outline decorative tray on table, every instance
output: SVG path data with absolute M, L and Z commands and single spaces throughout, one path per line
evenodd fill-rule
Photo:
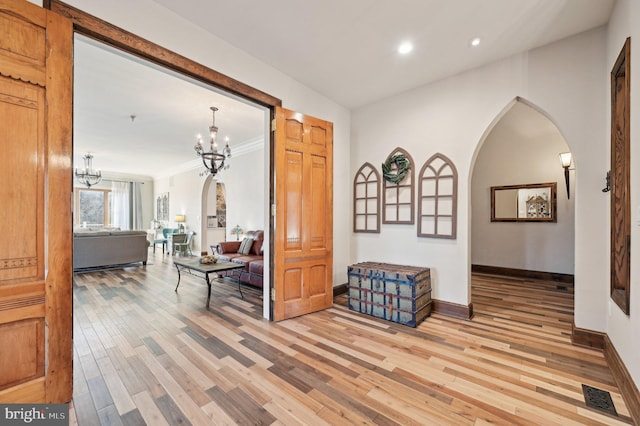
M 213 264 L 217 262 L 217 256 L 209 255 L 205 255 L 200 258 L 200 263 L 203 264 Z

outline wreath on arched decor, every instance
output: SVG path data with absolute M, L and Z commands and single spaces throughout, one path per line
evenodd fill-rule
M 411 164 L 408 158 L 404 154 L 400 153 L 397 153 L 392 156 L 388 158 L 386 162 L 382 164 L 383 177 L 386 181 L 394 184 L 398 184 L 403 181 L 407 174 L 411 168 Z M 395 173 L 392 168 L 392 167 L 394 164 L 396 167 Z

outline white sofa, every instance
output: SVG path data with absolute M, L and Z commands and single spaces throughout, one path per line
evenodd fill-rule
M 146 231 L 127 231 L 113 230 L 109 231 L 99 230 L 83 230 L 74 233 L 73 246 L 73 271 L 85 268 L 100 267 L 141 262 L 146 265 L 148 257 L 148 248 L 150 244 L 148 240 Z

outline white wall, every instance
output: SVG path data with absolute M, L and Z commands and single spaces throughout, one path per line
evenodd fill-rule
M 516 102 L 495 125 L 485 140 L 477 156 L 473 171 L 471 190 L 472 215 L 471 230 L 471 264 L 574 275 L 574 223 L 573 198 L 567 199 L 564 172 L 559 160 L 559 153 L 569 151 L 564 138 L 547 118 L 522 102 Z M 557 222 L 491 222 L 491 186 L 531 184 L 557 182 Z M 575 178 L 570 170 L 571 185 L 575 185 Z
M 416 226 L 402 225 L 383 225 L 380 234 L 353 234 L 352 242 L 355 261 L 378 260 L 428 266 L 432 268 L 433 298 L 466 305 L 470 302 L 469 282 L 470 224 L 470 172 L 479 144 L 503 109 L 519 96 L 537 106 L 549 116 L 565 137 L 579 167 L 575 175 L 577 184 L 575 197 L 576 221 L 576 326 L 603 332 L 606 327 L 606 309 L 602 302 L 606 293 L 608 255 L 604 247 L 607 243 L 608 233 L 604 225 L 607 214 L 604 197 L 600 191 L 606 166 L 604 141 L 606 137 L 603 109 L 606 89 L 603 84 L 605 30 L 597 29 L 545 47 L 511 57 L 384 100 L 354 111 L 352 115 L 351 182 L 356 171 L 366 160 L 378 166 L 395 146 L 403 147 L 414 157 L 417 170 L 434 152 L 441 152 L 452 160 L 459 171 L 457 240 L 441 240 L 416 237 Z
M 617 0 L 609 25 L 607 42 L 606 71 L 610 72 L 626 38 L 631 36 L 631 104 L 630 109 L 631 119 L 630 123 L 631 137 L 631 212 L 632 216 L 631 229 L 631 262 L 630 315 L 626 316 L 608 296 L 609 284 L 609 264 L 605 267 L 607 295 L 608 322 L 606 331 L 634 380 L 636 386 L 640 387 L 640 225 L 640 183 L 640 152 L 638 151 L 640 130 L 640 93 L 637 89 L 640 82 L 640 2 L 633 0 Z M 608 90 L 603 112 L 608 117 L 607 126 L 610 126 L 610 93 Z M 609 142 L 603 160 L 608 171 L 610 161 Z M 608 254 L 610 247 L 609 241 L 605 241 L 605 248 Z M 609 209 L 610 199 L 607 195 L 605 208 Z M 605 80 L 605 86 L 609 88 L 609 75 Z M 609 221 L 607 216 L 606 226 L 608 230 Z M 606 141 L 610 140 L 607 134 Z
M 154 196 L 154 200 L 162 193 L 169 192 L 169 221 L 162 226 L 173 228 L 178 228 L 179 224 L 174 221 L 175 216 L 179 214 L 185 215 L 185 220 L 184 224 L 186 232 L 195 232 L 197 236 L 193 238 L 192 250 L 195 254 L 201 252 L 201 247 L 199 235 L 201 235 L 201 210 L 202 190 L 204 183 L 204 177 L 199 176 L 200 170 L 189 170 L 166 177 L 156 179 L 154 182 L 155 191 Z
M 225 184 L 226 189 L 227 217 L 226 240 L 235 240 L 236 236 L 231 234 L 231 229 L 238 224 L 244 231 L 253 230 L 264 230 L 268 225 L 268 218 L 263 207 L 267 202 L 268 194 L 264 194 L 263 177 L 265 173 L 264 161 L 265 151 L 263 147 L 246 154 L 232 157 L 230 161 L 231 167 L 220 174 L 218 180 Z

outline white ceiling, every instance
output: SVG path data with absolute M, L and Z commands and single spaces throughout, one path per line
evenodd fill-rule
M 354 108 L 478 66 L 600 26 L 608 21 L 615 0 L 315 0 L 235 0 L 153 0 L 179 15 L 348 108 Z M 416 47 L 410 55 L 401 56 L 396 53 L 397 46 L 404 40 L 411 40 Z M 471 49 L 469 42 L 474 36 L 482 39 L 480 46 Z
M 219 146 L 228 136 L 233 155 L 264 142 L 266 111 L 260 108 L 220 93 L 214 89 L 156 67 L 149 63 L 76 34 L 74 50 L 74 167 L 82 168 L 83 164 L 82 156 L 88 152 L 94 154 L 93 167 L 110 172 L 151 176 L 160 176 L 201 163 L 194 150 L 197 135 L 201 134 L 208 148 L 209 127 L 212 123 L 211 105 L 217 107 L 216 118 Z
M 342 105 L 355 108 L 463 71 L 606 24 L 615 0 L 272 0 L 153 0 L 158 3 Z M 75 47 L 74 134 L 75 165 L 82 166 L 81 156 L 87 152 L 95 153 L 94 166 L 105 170 L 157 176 L 194 160 L 195 133 L 205 134 L 211 122 L 210 106 L 220 107 L 215 119 L 223 139 L 228 134 L 233 149 L 262 138 L 265 126 L 264 110 L 231 99 L 202 86 L 168 74 L 123 54 L 78 36 Z M 407 39 L 415 45 L 413 53 L 403 56 L 396 54 L 397 44 Z M 469 43 L 473 37 L 481 37 L 481 45 L 473 49 Z

